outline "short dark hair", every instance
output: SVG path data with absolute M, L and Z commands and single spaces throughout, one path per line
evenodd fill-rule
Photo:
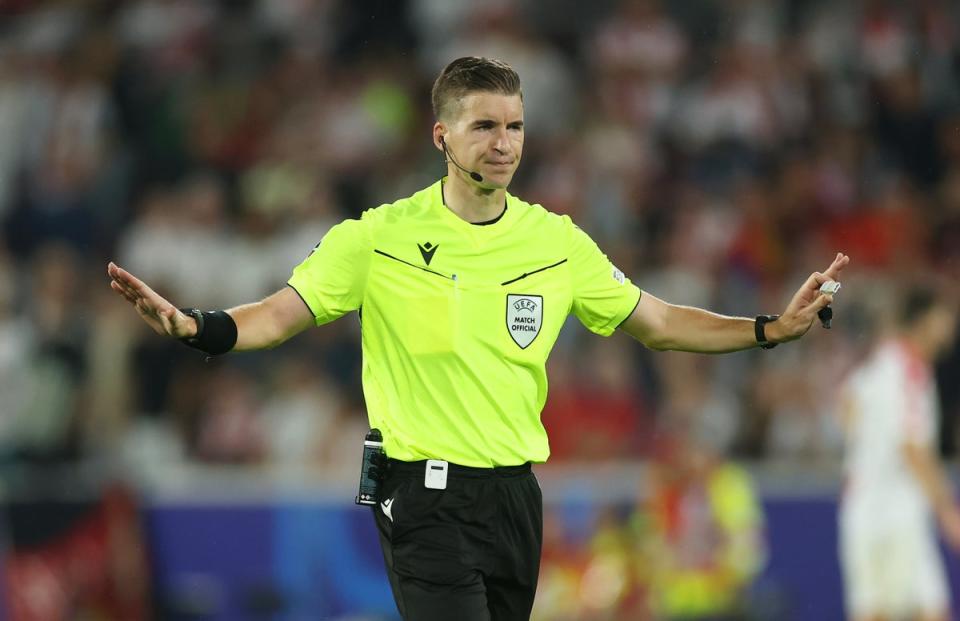
M 432 106 L 434 115 L 437 120 L 451 112 L 451 104 L 458 101 L 471 92 L 491 92 L 509 95 L 522 94 L 519 77 L 515 70 L 506 63 L 502 61 L 480 57 L 461 57 L 449 63 L 438 76 L 432 88 Z
M 901 300 L 898 319 L 901 326 L 909 327 L 914 325 L 929 313 L 931 309 L 945 302 L 937 289 L 927 283 L 916 283 L 908 286 Z

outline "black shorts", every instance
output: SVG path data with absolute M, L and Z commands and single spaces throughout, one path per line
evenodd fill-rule
M 373 509 L 393 593 L 400 613 L 406 621 L 528 621 L 533 604 L 538 577 L 542 540 L 542 498 L 538 483 L 529 465 L 486 469 L 467 468 L 450 464 L 446 490 L 429 489 L 424 486 L 425 461 L 408 463 L 391 460 L 388 475 L 381 485 L 380 502 Z

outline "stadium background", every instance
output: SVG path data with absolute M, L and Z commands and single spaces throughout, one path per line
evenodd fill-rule
M 429 140 L 429 86 L 446 61 L 466 54 L 498 57 L 512 63 L 523 79 L 528 138 L 512 193 L 572 216 L 638 284 L 661 297 L 733 314 L 778 311 L 804 276 L 842 250 L 854 259 L 837 302 L 835 327 L 771 352 L 754 351 L 716 358 L 648 352 L 623 335 L 600 340 L 571 322 L 551 356 L 551 397 L 544 415 L 554 447 L 550 465 L 540 467 L 548 512 L 539 619 L 647 619 L 655 571 L 716 540 L 689 542 L 658 519 L 650 482 L 692 455 L 747 468 L 765 520 L 745 523 L 736 557 L 746 579 L 739 619 L 842 619 L 834 516 L 841 444 L 833 413 L 837 382 L 869 348 L 903 282 L 920 276 L 960 283 L 960 6 L 947 0 L 913 2 L 762 0 L 518 1 L 152 0 L 0 1 L 0 447 L 4 614 L 14 619 L 387 619 L 393 611 L 368 515 L 351 505 L 365 421 L 359 381 L 358 323 L 350 318 L 301 336 L 277 350 L 212 360 L 151 334 L 107 285 L 105 262 L 115 259 L 179 304 L 215 308 L 250 301 L 276 290 L 332 223 L 430 184 L 445 168 Z M 938 366 L 943 410 L 941 451 L 955 457 L 960 396 L 960 347 Z M 952 560 L 953 597 L 960 598 L 960 573 Z

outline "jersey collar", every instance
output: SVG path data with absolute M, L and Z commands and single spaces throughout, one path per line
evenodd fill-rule
M 475 235 L 492 235 L 500 231 L 508 229 L 517 211 L 514 197 L 505 191 L 506 208 L 496 220 L 492 222 L 477 224 L 468 222 L 459 217 L 445 205 L 442 190 L 446 177 L 443 177 L 434 184 L 430 190 L 430 198 L 431 208 L 441 213 L 441 217 L 457 229 L 470 232 Z

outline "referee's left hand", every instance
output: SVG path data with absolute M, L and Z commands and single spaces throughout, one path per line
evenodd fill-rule
M 831 281 L 839 281 L 839 275 L 850 260 L 848 256 L 838 252 L 831 265 L 823 272 L 813 272 L 796 293 L 778 320 L 767 324 L 765 331 L 767 338 L 773 342 L 785 342 L 797 339 L 804 335 L 809 329 L 817 317 L 817 312 L 830 304 L 834 300 L 832 295 L 820 293 L 819 289 L 823 283 Z

